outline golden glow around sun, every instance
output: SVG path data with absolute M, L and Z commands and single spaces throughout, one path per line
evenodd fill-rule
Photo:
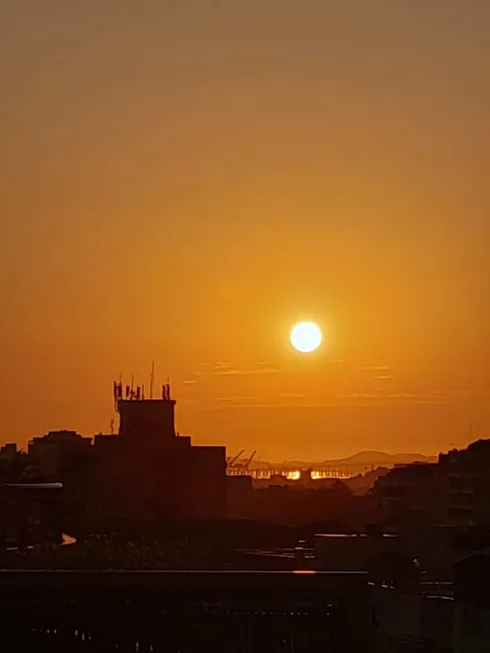
M 290 336 L 290 340 L 293 347 L 298 351 L 302 353 L 308 353 L 312 352 L 318 348 L 322 341 L 322 334 L 320 329 L 314 322 L 300 322 L 293 327 Z

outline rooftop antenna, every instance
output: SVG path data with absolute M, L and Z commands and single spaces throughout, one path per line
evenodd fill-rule
M 118 401 L 123 399 L 123 377 L 121 372 L 119 375 L 119 383 L 115 385 L 116 389 L 115 405 L 116 413 L 117 411 Z
M 150 399 L 153 399 L 154 378 L 155 376 L 155 365 L 154 361 L 152 361 L 152 365 L 150 377 Z

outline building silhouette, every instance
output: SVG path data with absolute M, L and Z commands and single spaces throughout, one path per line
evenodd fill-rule
M 99 435 L 94 438 L 94 479 L 92 493 L 92 508 L 94 518 L 99 521 L 212 520 L 224 519 L 226 510 L 226 489 L 225 485 L 226 457 L 225 447 L 213 446 L 193 446 L 190 437 L 183 437 L 177 434 L 175 428 L 175 401 L 171 396 L 170 385 L 163 385 L 160 398 L 145 398 L 141 386 L 134 391 L 127 386 L 125 392 L 121 383 L 114 383 L 114 402 L 120 417 L 119 434 L 109 436 Z
M 63 430 L 50 432 L 44 436 L 34 438 L 28 445 L 28 457 L 29 465 L 25 470 L 28 474 L 26 479 L 24 474 L 20 476 L 18 480 L 34 480 L 44 482 L 59 482 L 63 483 L 62 502 L 62 513 L 65 524 L 69 527 L 83 524 L 90 518 L 89 511 L 89 498 L 92 479 L 93 465 L 93 455 L 92 438 L 82 436 L 74 431 Z
M 378 505 L 382 521 L 386 526 L 395 530 L 410 530 L 431 525 L 436 525 L 451 529 L 489 528 L 490 522 L 490 505 L 488 501 L 490 490 L 490 439 L 474 441 L 465 449 L 441 453 L 437 463 L 413 463 L 409 465 L 396 467 L 388 473 L 378 479 L 373 488 L 373 496 Z
M 438 465 L 444 483 L 442 500 L 445 512 L 445 523 L 454 528 L 490 527 L 490 505 L 488 499 L 490 492 L 490 440 L 481 439 L 472 443 L 466 449 L 450 451 L 446 454 L 440 454 Z
M 434 463 L 413 463 L 408 465 L 398 466 L 377 480 L 373 489 L 373 495 L 378 505 L 381 521 L 386 528 L 395 532 L 409 532 L 416 528 L 442 522 L 441 483 L 438 464 Z

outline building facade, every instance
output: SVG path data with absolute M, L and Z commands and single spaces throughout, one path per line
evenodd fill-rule
M 120 417 L 119 432 L 113 436 L 96 436 L 94 441 L 95 467 L 93 494 L 93 509 L 96 519 L 104 521 L 207 520 L 219 520 L 224 518 L 226 513 L 226 454 L 225 447 L 209 446 L 193 446 L 190 437 L 180 437 L 175 430 L 175 400 L 171 397 L 169 385 L 163 386 L 160 398 L 144 399 L 141 392 L 127 393 L 124 399 L 121 384 L 114 384 L 115 402 Z

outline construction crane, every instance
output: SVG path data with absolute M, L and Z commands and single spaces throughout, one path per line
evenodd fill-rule
M 227 462 L 227 467 L 233 467 L 235 464 L 243 454 L 245 450 L 243 449 L 242 449 L 233 457 L 228 461 Z
M 257 452 L 255 451 L 253 451 L 251 455 L 248 460 L 247 460 L 243 466 L 244 470 L 248 470 L 249 467 L 255 456 Z
M 249 458 L 242 462 L 241 463 L 239 459 L 243 453 L 243 449 L 239 454 L 232 459 L 228 464 L 227 467 L 233 475 L 248 475 L 249 471 L 249 467 L 256 454 L 256 451 L 253 451 Z

